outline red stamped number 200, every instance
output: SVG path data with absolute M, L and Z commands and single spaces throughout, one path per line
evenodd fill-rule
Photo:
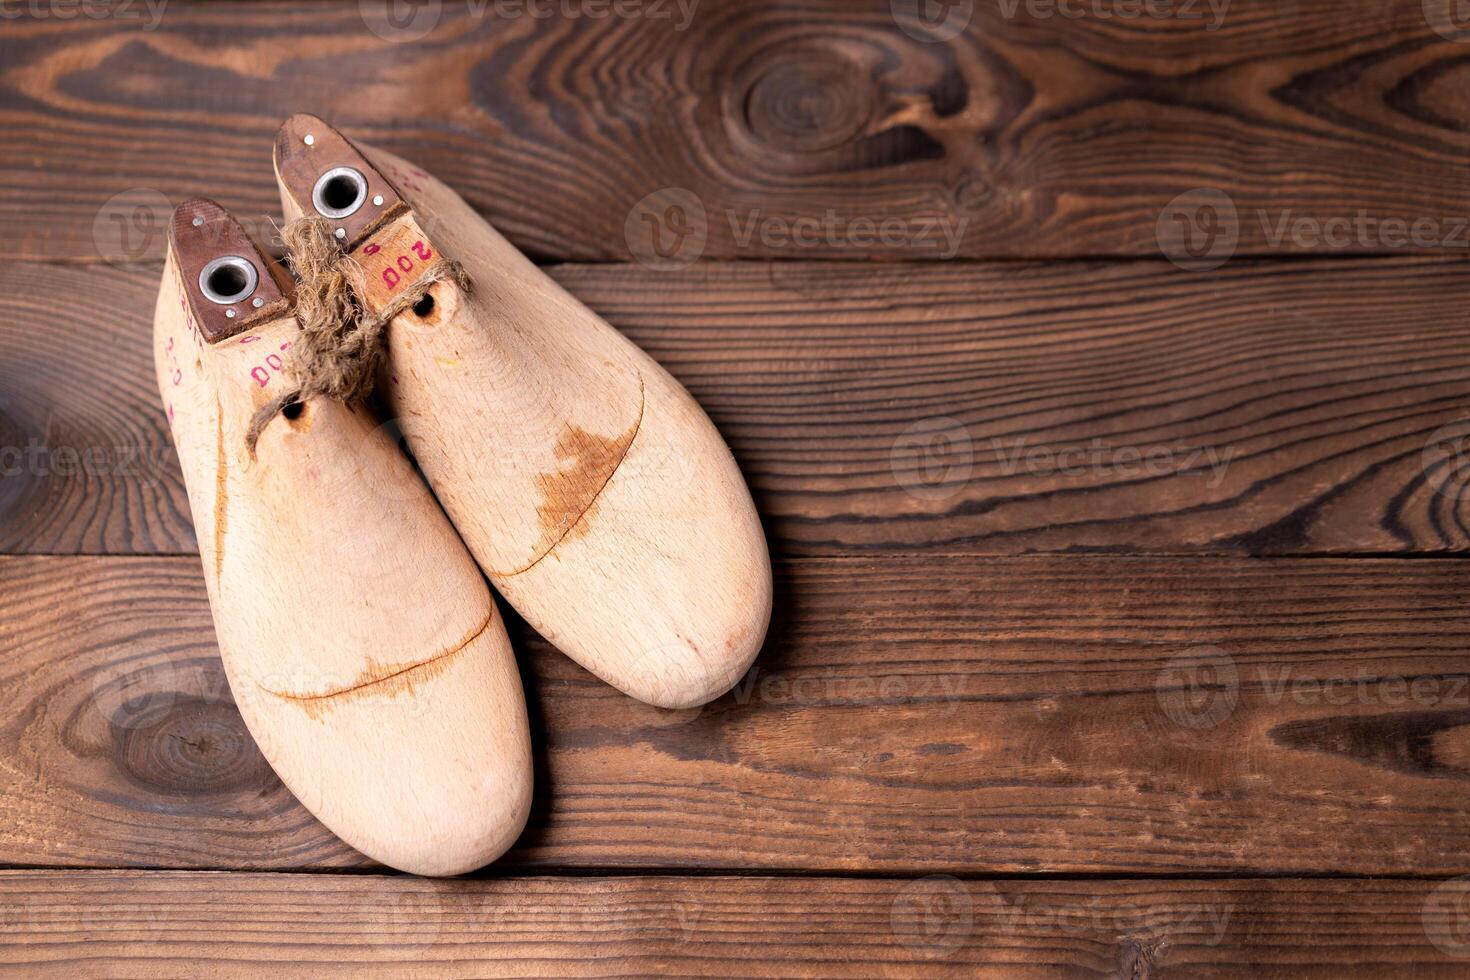
M 402 283 L 404 276 L 413 271 L 418 263 L 425 263 L 433 258 L 433 251 L 420 239 L 412 245 L 410 251 L 400 254 L 382 269 L 381 277 L 390 292 Z M 380 251 L 380 246 L 373 244 L 364 249 L 365 254 L 372 255 Z

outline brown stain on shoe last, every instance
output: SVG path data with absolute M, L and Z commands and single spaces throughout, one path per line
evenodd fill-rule
M 585 534 L 590 526 L 588 519 L 598 498 L 626 457 L 643 421 L 645 391 L 640 378 L 640 396 L 638 416 L 627 430 L 614 437 L 601 436 L 569 423 L 565 425 L 554 447 L 555 457 L 566 465 L 537 476 L 536 485 L 541 497 L 537 512 L 541 532 L 532 561 L 521 569 L 497 574 L 510 575 L 518 574 L 531 568 L 563 541 Z
M 636 425 L 615 438 L 603 437 L 569 424 L 564 429 L 554 448 L 556 458 L 571 465 L 538 476 L 535 481 L 542 498 L 537 510 L 542 536 L 537 550 L 542 553 L 572 534 L 581 517 L 585 515 L 623 458 L 637 430 Z

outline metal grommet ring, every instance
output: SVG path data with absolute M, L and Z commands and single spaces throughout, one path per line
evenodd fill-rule
M 354 168 L 346 167 L 336 167 L 322 174 L 313 188 L 312 197 L 313 204 L 318 213 L 330 219 L 339 220 L 350 216 L 360 209 L 368 196 L 368 183 L 363 174 Z
M 199 287 L 205 298 L 218 305 L 227 306 L 248 298 L 258 287 L 258 273 L 253 263 L 240 255 L 229 255 L 216 258 L 208 263 L 199 274 Z

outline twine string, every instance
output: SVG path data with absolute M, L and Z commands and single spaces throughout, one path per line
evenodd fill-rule
M 252 459 L 262 430 L 284 409 L 319 396 L 351 404 L 365 401 L 371 395 L 385 355 L 387 326 L 398 315 L 421 301 L 435 283 L 451 279 L 467 292 L 472 284 L 461 265 L 450 258 L 439 261 L 379 311 L 370 314 L 359 302 L 361 269 L 347 258 L 326 219 L 314 216 L 295 219 L 283 229 L 283 238 L 297 281 L 297 315 L 302 329 L 286 353 L 287 369 L 295 385 L 256 410 L 246 432 L 246 445 Z

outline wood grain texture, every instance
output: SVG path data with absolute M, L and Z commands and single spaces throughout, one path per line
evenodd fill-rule
M 1274 554 L 1464 552 L 1470 540 L 1470 472 L 1462 448 L 1470 427 L 1469 264 L 1406 257 L 1305 263 L 1241 262 L 1215 274 L 1186 273 L 1163 263 L 984 264 L 869 267 L 839 264 L 701 264 L 679 273 L 630 266 L 560 266 L 555 278 L 646 349 L 688 387 L 727 438 L 749 482 L 776 553 L 811 555 L 923 549 L 996 553 L 1073 550 Z M 127 272 L 19 264 L 0 272 L 0 553 L 181 553 L 195 550 L 182 483 L 153 386 L 147 346 L 158 268 Z
M 1268 560 L 1041 556 L 1026 558 L 805 559 L 778 565 L 776 617 L 767 647 L 732 693 L 701 709 L 665 711 L 625 698 L 531 636 L 518 636 L 536 740 L 538 792 L 528 829 L 502 866 L 769 869 L 906 873 L 1165 872 L 1467 873 L 1470 835 L 1462 810 L 1470 766 L 1470 622 L 1465 565 L 1458 560 Z M 258 756 L 240 721 L 217 661 L 197 558 L 0 558 L 0 709 L 0 864 L 250 869 L 366 865 L 297 806 Z
M 95 267 L 80 276 L 53 267 L 11 263 L 0 269 L 0 552 L 192 552 L 196 548 L 182 476 L 168 431 L 152 368 L 151 325 L 161 265 L 143 271 Z
M 1231 200 L 1238 252 L 1467 250 L 1470 203 L 1465 46 L 1449 0 L 1247 1 L 1155 4 L 1162 16 L 1115 14 L 1139 5 L 1073 4 L 1067 16 L 1046 0 L 952 5 L 971 11 L 962 33 L 923 29 L 903 0 L 711 0 L 633 4 L 640 16 L 530 16 L 525 3 L 445 3 L 431 32 L 371 30 L 358 2 L 170 4 L 154 30 L 141 2 L 135 18 L 12 18 L 0 41 L 0 220 L 20 233 L 9 254 L 85 260 L 160 257 L 168 202 L 208 194 L 241 215 L 277 214 L 269 157 L 273 129 L 291 112 L 310 111 L 445 178 L 529 253 L 545 259 L 616 260 L 656 247 L 687 257 L 864 257 L 1157 255 L 1159 219 L 1180 193 L 1213 187 Z M 666 221 L 660 243 L 645 218 L 661 215 L 679 203 L 688 222 Z M 1364 215 L 1373 231 L 1324 227 Z M 1422 219 L 1432 230 L 1416 237 L 1406 229 Z
M 0 871 L 0 965 L 40 977 L 305 975 L 361 977 L 619 976 L 1120 977 L 1378 978 L 1387 975 L 1462 976 L 1470 951 L 1462 932 L 1465 882 L 1330 880 L 1197 881 L 986 881 L 936 877 L 910 880 L 618 877 L 426 881 L 403 877 L 184 873 Z

